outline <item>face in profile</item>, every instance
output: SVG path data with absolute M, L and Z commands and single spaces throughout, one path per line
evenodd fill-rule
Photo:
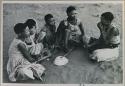
M 72 19 L 76 19 L 78 14 L 77 10 L 74 10 L 72 11 L 68 13 L 67 12 L 68 17 L 70 17 Z
M 106 26 L 109 26 L 111 23 L 111 21 L 107 20 L 103 17 L 101 17 L 101 23 Z
M 25 38 L 29 37 L 30 34 L 29 29 L 27 26 L 26 29 L 23 31 L 22 36 Z
M 51 18 L 47 20 L 48 24 L 53 26 L 54 24 L 55 26 L 55 19 L 53 18 Z
M 32 28 L 30 28 L 30 35 L 32 35 L 36 33 L 36 25 L 32 26 Z

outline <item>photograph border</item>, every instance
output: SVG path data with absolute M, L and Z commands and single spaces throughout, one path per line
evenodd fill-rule
M 86 3 L 117 3 L 115 4 L 120 3 L 122 4 L 122 12 L 123 10 L 122 14 L 122 18 L 123 16 L 122 21 L 122 31 L 123 29 L 122 34 L 123 40 L 122 38 L 123 45 L 122 43 L 123 47 L 122 49 L 123 67 L 123 83 L 121 84 L 88 84 L 88 85 L 86 84 L 85 86 L 123 86 L 125 85 L 124 82 L 125 72 L 124 74 L 125 70 L 124 72 L 125 63 L 124 54 L 124 50 L 125 46 L 124 45 L 125 42 L 124 35 L 125 37 L 124 33 L 125 25 L 124 27 L 125 23 L 125 7 L 124 9 L 125 2 L 123 1 L 53 1 L 49 0 L 51 1 L 2 1 L 1 6 L 1 21 L 0 19 L 1 23 L 1 26 L 0 33 L 1 31 L 0 35 L 1 33 L 0 37 L 1 41 L 0 39 L 0 51 L 1 51 L 0 53 L 1 57 L 0 62 L 1 60 L 1 67 L 0 78 L 1 86 L 13 86 L 11 85 L 16 86 L 37 86 L 41 85 L 46 86 L 65 86 L 63 85 L 68 86 L 79 86 L 82 84 L 24 84 L 18 83 L 20 84 L 16 83 L 3 83 L 3 4 L 6 3 L 11 3 L 9 4 L 18 3 L 22 3 L 22 4 L 24 3 L 29 4 L 27 3 L 31 4 L 31 3 L 35 4 L 39 3 L 44 4 L 42 3 L 53 4 L 62 4 L 67 3 L 65 4 L 69 4 L 73 3 L 71 4 Z M 81 85 L 83 86 L 85 85 Z

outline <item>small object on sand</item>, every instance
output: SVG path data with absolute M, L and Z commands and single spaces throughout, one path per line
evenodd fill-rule
M 66 56 L 72 52 L 74 48 L 72 48 L 69 52 L 62 56 L 57 56 L 55 60 L 54 59 L 54 64 L 58 66 L 62 66 L 67 64 L 69 61 L 66 57 Z
M 67 64 L 68 63 L 68 59 L 66 57 L 62 56 L 57 56 L 55 60 L 54 59 L 54 64 L 58 66 L 62 66 Z

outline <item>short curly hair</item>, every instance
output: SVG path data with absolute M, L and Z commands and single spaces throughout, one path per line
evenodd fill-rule
M 47 23 L 48 19 L 53 18 L 53 15 L 51 14 L 46 14 L 44 18 L 44 19 Z
M 23 23 L 17 23 L 14 27 L 14 31 L 16 34 L 20 34 L 21 33 L 25 31 L 23 30 L 25 30 L 27 26 Z
M 27 19 L 25 23 L 29 28 L 30 29 L 34 26 L 36 26 L 36 21 L 33 19 Z
M 112 21 L 114 19 L 114 15 L 110 12 L 105 12 L 103 13 L 102 13 L 101 17 L 105 17 L 103 18 L 109 21 Z
M 74 10 L 76 10 L 76 7 L 74 6 L 69 6 L 66 11 L 66 13 L 69 13 L 73 11 Z

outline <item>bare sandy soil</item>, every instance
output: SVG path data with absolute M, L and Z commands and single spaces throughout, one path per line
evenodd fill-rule
M 93 63 L 89 60 L 87 50 L 80 48 L 75 49 L 70 55 L 68 55 L 69 62 L 67 65 L 59 67 L 53 64 L 53 60 L 54 58 L 49 61 L 45 61 L 41 63 L 46 67 L 46 75 L 44 78 L 45 82 L 43 83 L 52 84 L 58 83 L 62 84 L 73 83 L 71 84 L 82 83 L 95 83 L 93 84 L 101 83 L 99 84 L 106 83 L 104 84 L 113 83 L 122 83 L 122 75 L 123 71 L 122 66 L 122 44 L 121 42 L 120 50 L 120 54 L 119 58 L 115 61 L 102 63 Z M 13 28 L 16 23 L 23 22 L 29 18 L 35 18 L 38 24 L 38 28 L 41 28 L 44 24 L 44 18 L 45 14 L 50 13 L 52 13 L 56 19 L 57 25 L 57 27 L 59 23 L 62 19 L 66 18 L 66 14 L 65 12 L 66 8 L 71 4 L 4 4 L 3 11 L 3 60 L 3 82 L 7 83 L 9 82 L 6 70 L 6 66 L 8 59 L 8 49 L 11 42 L 15 36 L 14 31 L 13 33 Z M 73 4 L 78 7 L 79 15 L 79 17 L 82 21 L 84 25 L 85 29 L 85 35 L 90 36 L 98 38 L 100 34 L 98 29 L 96 25 L 102 12 L 111 11 L 115 16 L 114 25 L 118 27 L 120 31 L 121 35 L 121 40 L 122 38 L 122 5 L 120 4 L 105 4 L 102 3 L 98 4 Z M 34 81 L 29 80 L 22 83 L 42 83 L 42 82 L 34 80 Z M 59 55 L 63 55 L 64 53 L 60 51 L 56 56 Z

